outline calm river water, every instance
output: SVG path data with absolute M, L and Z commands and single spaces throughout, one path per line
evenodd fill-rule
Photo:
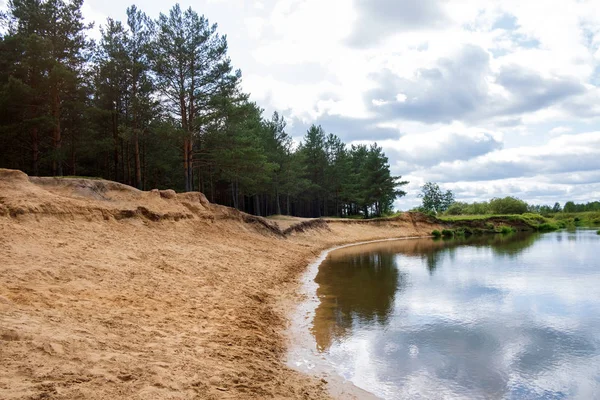
M 331 252 L 320 266 L 316 277 L 318 302 L 310 327 L 319 354 L 338 373 L 358 386 L 386 399 L 409 398 L 422 399 L 600 399 L 600 237 L 591 229 L 535 235 L 499 235 L 459 240 L 418 239 L 376 243 L 345 248 Z

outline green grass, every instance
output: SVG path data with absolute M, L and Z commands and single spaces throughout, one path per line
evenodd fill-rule
M 583 212 L 579 213 L 557 213 L 549 215 L 549 217 L 558 223 L 562 224 L 566 227 L 589 227 L 600 226 L 600 212 Z
M 485 226 L 484 230 L 489 232 L 504 233 L 516 232 L 515 226 L 511 226 L 513 222 L 520 225 L 525 225 L 533 230 L 547 232 L 552 231 L 566 227 L 566 223 L 553 220 L 538 214 L 528 213 L 523 214 L 495 215 L 488 214 L 482 215 L 461 215 L 455 216 L 445 215 L 440 217 L 441 221 L 453 223 L 481 221 Z
M 490 214 L 472 215 L 445 215 L 439 216 L 439 219 L 443 221 L 449 222 L 472 221 L 477 220 L 500 219 L 529 222 L 530 223 L 542 223 L 547 221 L 546 218 L 538 214 L 528 213 L 523 214 L 510 214 L 494 215 Z
M 539 225 L 538 224 L 537 230 L 541 232 L 548 232 L 555 231 L 560 229 L 559 225 L 556 223 L 548 222 L 550 223 L 543 223 Z
M 511 221 L 516 221 L 524 223 L 533 229 L 542 232 L 554 231 L 559 229 L 581 227 L 593 227 L 600 226 L 600 212 L 560 213 L 547 214 L 543 216 L 539 214 L 529 213 L 518 215 L 493 215 L 489 214 L 481 215 L 445 215 L 439 216 L 440 220 L 451 223 L 475 221 L 485 221 L 485 230 L 492 230 L 501 231 L 502 227 L 496 226 L 504 220 L 509 226 Z

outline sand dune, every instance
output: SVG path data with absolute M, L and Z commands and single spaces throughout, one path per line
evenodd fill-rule
M 344 243 L 393 237 L 425 235 L 435 228 L 421 215 L 408 215 L 375 224 L 319 223 L 287 232 L 275 222 L 209 203 L 201 193 L 176 194 L 172 191 L 144 191 L 104 180 L 31 178 L 19 171 L 0 170 L 0 399 L 84 398 L 89 399 L 246 399 L 265 398 L 313 399 L 330 398 L 323 382 L 285 367 L 287 313 L 290 306 L 300 300 L 296 292 L 299 278 L 309 261 L 325 248 Z

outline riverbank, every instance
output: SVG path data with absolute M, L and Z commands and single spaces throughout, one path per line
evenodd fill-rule
M 367 224 L 310 222 L 297 229 L 284 229 L 273 222 L 209 203 L 201 193 L 177 194 L 171 191 L 142 192 L 113 182 L 82 179 L 30 178 L 18 171 L 0 170 L 0 399 L 31 398 L 128 398 L 148 399 L 329 398 L 324 382 L 286 367 L 286 331 L 291 306 L 301 299 L 298 293 L 299 280 L 306 267 L 322 250 L 341 244 L 394 237 L 427 235 L 438 226 L 421 214 L 406 214 L 391 220 Z
M 504 215 L 444 215 L 439 218 L 441 222 L 459 225 L 462 223 L 471 224 L 482 226 L 487 223 L 496 221 L 496 225 L 504 223 L 508 226 L 515 226 L 515 224 L 521 224 L 535 231 L 551 231 L 566 228 L 573 229 L 581 227 L 595 227 L 600 226 L 600 212 L 561 213 L 563 212 L 544 216 L 532 213 Z

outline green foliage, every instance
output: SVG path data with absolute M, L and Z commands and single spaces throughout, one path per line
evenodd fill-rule
M 555 223 L 546 222 L 541 224 L 540 223 L 537 227 L 537 230 L 541 232 L 549 232 L 557 230 L 561 228 Z
M 464 227 L 460 229 L 462 230 L 464 236 L 470 236 L 475 234 L 475 230 L 469 227 Z
M 394 199 L 407 194 L 399 188 L 409 183 L 391 175 L 388 160 L 381 148 L 374 144 L 370 146 L 352 146 L 348 149 L 337 136 L 325 134 L 321 127 L 312 126 L 299 146 L 298 153 L 304 165 L 304 177 L 309 184 L 305 194 L 306 201 L 312 199 L 306 207 L 309 216 L 329 215 L 346 216 L 361 214 L 365 218 L 390 214 Z
M 600 212 L 589 212 L 571 213 L 561 212 L 561 213 L 552 214 L 551 218 L 558 223 L 561 223 L 567 227 L 588 226 L 586 227 L 600 226 Z
M 573 213 L 592 212 L 596 212 L 600 211 L 600 201 L 595 201 L 586 203 L 582 203 L 578 204 L 568 200 L 565 204 L 562 211 L 565 213 Z
M 447 229 L 443 229 L 441 233 L 443 237 L 453 237 L 455 233 L 453 230 Z
M 557 201 L 553 206 L 528 204 L 521 200 L 513 197 L 506 197 L 499 199 L 493 199 L 488 202 L 479 202 L 469 203 L 457 201 L 453 203 L 445 212 L 445 216 L 466 216 L 470 219 L 477 216 L 503 215 L 520 214 L 527 213 L 539 215 L 550 218 L 572 220 L 571 223 L 580 223 L 587 226 L 594 225 L 594 218 L 589 218 L 589 214 L 585 215 L 584 213 L 598 212 L 598 215 L 596 224 L 600 225 L 600 202 L 597 201 L 584 204 L 575 204 L 573 201 L 565 203 L 564 209 Z M 580 217 L 580 221 L 574 220 Z M 581 214 L 576 217 L 575 214 Z
M 523 224 L 534 230 L 541 231 L 551 231 L 563 228 L 567 226 L 565 223 L 544 217 L 542 215 L 531 213 L 526 213 L 518 215 L 473 215 L 467 216 L 463 215 L 459 216 L 443 216 L 441 219 L 445 221 L 454 222 L 484 221 L 485 231 L 490 232 L 507 233 L 517 231 L 513 226 L 500 225 L 498 228 L 492 221 L 511 224 L 513 221 L 518 224 Z M 485 220 L 491 219 L 491 221 L 487 221 Z
M 63 175 L 63 167 L 68 167 L 70 175 L 78 175 L 76 160 L 69 149 L 83 141 L 87 132 L 85 117 L 89 92 L 86 82 L 86 65 L 91 45 L 84 33 L 90 27 L 84 24 L 81 11 L 82 0 L 66 2 L 61 0 L 45 1 L 8 1 L 7 8 L 2 14 L 2 21 L 5 29 L 0 39 L 1 56 L 0 67 L 0 129 L 3 152 L 1 159 L 4 165 L 29 170 L 37 174 L 48 173 Z
M 432 212 L 437 213 L 446 211 L 451 206 L 454 201 L 454 194 L 448 189 L 444 194 L 438 184 L 433 182 L 426 182 L 421 188 L 421 192 L 419 196 L 422 200 L 422 204 L 421 208 L 427 212 Z
M 600 231 L 599 229 L 596 233 L 599 235 L 600 235 Z
M 489 207 L 492 214 L 500 215 L 505 214 L 522 214 L 528 212 L 528 207 L 527 203 L 521 200 L 514 197 L 508 196 L 504 198 L 495 198 L 489 201 Z
M 433 230 L 431 234 L 433 235 L 431 236 L 437 237 L 441 237 L 442 235 L 442 233 L 438 230 Z
M 100 176 L 148 190 L 155 187 L 203 191 L 210 201 L 235 207 L 254 214 L 288 214 L 311 217 L 326 215 L 364 218 L 392 214 L 394 200 L 406 194 L 401 188 L 408 183 L 391 174 L 388 159 L 377 144 L 347 147 L 338 136 L 328 133 L 320 126 L 312 126 L 297 147 L 286 130 L 285 119 L 276 112 L 269 120 L 239 87 L 241 72 L 233 68 L 229 57 L 227 40 L 205 16 L 176 5 L 153 21 L 134 5 L 127 9 L 124 23 L 109 18 L 100 29 L 101 38 L 96 45 L 86 38 L 81 10 L 82 0 L 21 0 L 10 2 L 2 18 L 6 29 L 0 37 L 0 131 L 2 146 L 1 167 L 20 169 L 32 175 L 63 175 L 63 167 L 69 175 Z
M 512 233 L 516 231 L 515 228 L 508 226 L 502 226 L 499 228 L 499 232 L 503 234 L 508 234 Z
M 461 202 L 455 202 L 450 205 L 446 211 L 446 215 L 461 215 L 466 214 L 466 209 L 468 205 L 467 203 Z
M 490 206 L 488 202 L 478 202 L 470 203 L 455 201 L 448 208 L 445 213 L 447 215 L 471 215 L 469 216 L 478 215 L 486 215 L 491 214 Z

